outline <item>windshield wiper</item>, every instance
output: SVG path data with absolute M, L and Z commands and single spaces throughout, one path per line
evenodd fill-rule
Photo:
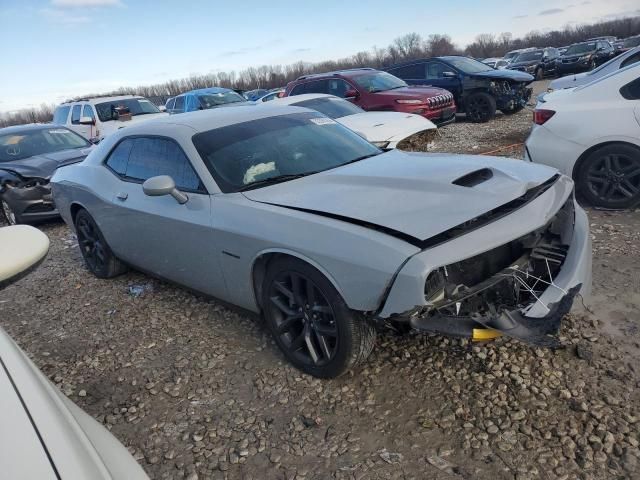
M 342 166 L 357 162 L 371 157 L 376 156 L 382 153 L 383 152 L 378 152 L 374 153 L 361 156 L 346 162 L 338 166 Z
M 311 172 L 295 174 L 280 175 L 263 179 L 257 180 L 240 187 L 237 191 L 243 191 L 251 189 L 287 181 L 303 177 L 317 172 L 313 171 Z

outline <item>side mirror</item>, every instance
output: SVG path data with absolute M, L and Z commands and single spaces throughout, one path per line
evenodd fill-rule
M 80 117 L 79 122 L 80 124 L 85 125 L 95 125 L 95 119 L 91 117 L 87 116 L 83 116 L 85 117 Z
M 148 196 L 159 196 L 170 195 L 180 204 L 185 204 L 188 200 L 188 196 L 177 189 L 174 181 L 169 175 L 160 175 L 148 179 L 142 184 L 143 192 Z
M 166 108 L 164 105 L 162 105 L 158 107 L 159 111 L 162 112 L 166 112 L 167 109 Z
M 442 77 L 445 78 L 456 78 L 457 76 L 458 75 L 454 72 L 450 71 L 445 71 L 443 72 L 442 73 Z
M 352 98 L 356 98 L 360 95 L 359 94 L 356 89 L 349 89 L 345 91 L 344 96 L 343 98 L 347 98 L 345 99 Z

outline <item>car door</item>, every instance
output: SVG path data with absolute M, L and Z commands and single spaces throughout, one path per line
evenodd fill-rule
M 106 162 L 106 166 L 119 177 L 118 188 L 113 194 L 107 238 L 117 255 L 125 261 L 143 270 L 202 292 L 219 297 L 225 297 L 225 285 L 220 273 L 219 261 L 211 228 L 211 204 L 210 197 L 183 150 L 176 141 L 168 137 L 152 136 L 126 137 L 113 149 Z M 151 197 L 143 193 L 142 182 L 157 175 L 169 175 L 175 180 L 176 188 L 188 196 L 188 201 L 181 205 L 170 195 Z
M 405 65 L 394 69 L 390 69 L 389 73 L 403 80 L 410 85 L 424 85 L 426 82 L 426 77 L 425 64 L 422 62 L 409 65 Z
M 457 98 L 461 93 L 461 75 L 456 69 L 442 62 L 436 61 L 430 61 L 425 63 L 426 84 L 431 85 L 445 89 L 454 94 Z

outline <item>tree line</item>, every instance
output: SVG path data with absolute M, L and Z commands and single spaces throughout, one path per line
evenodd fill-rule
M 368 51 L 362 51 L 348 57 L 314 63 L 298 62 L 287 65 L 265 65 L 258 67 L 251 67 L 239 72 L 222 72 L 197 75 L 146 86 L 122 87 L 107 94 L 114 95 L 142 95 L 161 105 L 168 98 L 190 90 L 215 86 L 246 90 L 258 88 L 270 89 L 280 87 L 302 75 L 341 69 L 364 67 L 383 68 L 399 62 L 425 57 L 458 54 L 468 55 L 477 58 L 500 57 L 510 50 L 529 47 L 564 46 L 597 36 L 611 35 L 622 38 L 640 34 L 640 16 L 592 23 L 588 25 L 569 25 L 560 30 L 546 32 L 532 31 L 519 38 L 513 38 L 512 34 L 507 32 L 498 35 L 485 33 L 477 35 L 473 42 L 462 49 L 456 46 L 448 34 L 430 34 L 425 38 L 417 33 L 410 33 L 397 38 L 386 48 L 375 47 Z M 54 106 L 44 104 L 38 107 L 0 115 L 0 127 L 28 123 L 49 122 L 52 118 Z M 96 96 L 95 92 L 77 98 Z

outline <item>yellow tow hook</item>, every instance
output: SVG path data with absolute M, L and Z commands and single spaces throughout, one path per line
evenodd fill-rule
M 472 341 L 477 342 L 482 341 L 486 341 L 494 339 L 498 337 L 502 336 L 502 333 L 496 330 L 483 328 L 474 328 L 472 332 Z

